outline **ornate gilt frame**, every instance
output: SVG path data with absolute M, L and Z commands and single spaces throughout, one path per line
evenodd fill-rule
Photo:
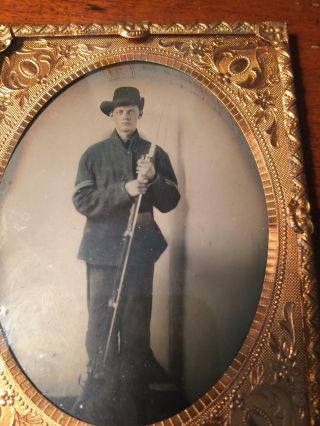
M 286 425 L 319 425 L 319 365 L 318 312 L 316 287 L 312 266 L 311 234 L 313 229 L 310 217 L 305 185 L 286 24 L 267 22 L 253 25 L 245 22 L 234 24 L 223 23 L 186 25 L 181 24 L 161 25 L 144 22 L 140 24 L 88 25 L 0 26 L 1 67 L 0 72 L 0 173 L 3 174 L 14 149 L 27 126 L 48 100 L 71 82 L 90 71 L 113 64 L 131 61 L 144 61 L 162 64 L 184 72 L 200 82 L 218 97 L 233 115 L 246 137 L 254 155 L 264 188 L 269 218 L 269 239 L 267 269 L 261 297 L 252 326 L 240 351 L 226 372 L 210 391 L 189 408 L 162 423 L 166 425 L 244 425 L 251 424 Z M 0 424 L 4 426 L 23 425 L 74 425 L 82 423 L 61 411 L 42 396 L 26 378 L 15 361 L 2 335 L 0 343 Z

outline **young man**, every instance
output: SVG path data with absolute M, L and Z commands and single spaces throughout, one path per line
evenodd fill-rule
M 140 137 L 136 126 L 143 113 L 144 101 L 135 87 L 121 87 L 115 90 L 113 100 L 103 102 L 100 107 L 103 113 L 110 117 L 115 125 L 115 129 L 109 138 L 90 147 L 83 155 L 80 161 L 73 201 L 77 210 L 87 218 L 78 258 L 86 260 L 87 268 L 88 302 L 89 318 L 86 339 L 86 344 L 89 360 L 88 366 L 89 380 L 104 376 L 99 392 L 100 402 L 95 401 L 89 411 L 101 411 L 99 405 L 103 405 L 102 414 L 84 413 L 86 420 L 99 424 L 109 420 L 111 424 L 125 424 L 128 417 L 130 425 L 143 424 L 149 377 L 154 361 L 150 345 L 150 324 L 152 304 L 152 287 L 154 264 L 166 247 L 166 242 L 153 218 L 153 206 L 163 212 L 167 212 L 175 208 L 180 198 L 175 175 L 168 156 L 160 147 L 156 148 L 155 155 L 151 161 L 143 158 L 149 151 L 151 144 Z M 143 194 L 124 282 L 124 290 L 121 297 L 119 320 L 106 367 L 102 361 L 112 314 L 110 303 L 119 280 L 119 262 L 123 248 L 123 236 L 126 230 L 131 206 L 138 194 Z M 119 412 L 125 406 L 125 416 L 122 420 Z

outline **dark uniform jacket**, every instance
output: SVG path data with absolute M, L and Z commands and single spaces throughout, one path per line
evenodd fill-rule
M 133 200 L 126 191 L 125 186 L 126 182 L 136 178 L 136 162 L 144 154 L 149 153 L 150 142 L 143 140 L 136 130 L 129 143 L 125 145 L 115 130 L 111 137 L 90 147 L 83 155 L 80 161 L 73 198 L 74 205 L 79 212 L 87 217 L 85 228 L 79 251 L 79 258 L 91 264 L 102 265 L 118 265 L 122 244 L 122 237 L 126 229 L 130 210 Z M 153 218 L 153 205 L 162 212 L 167 212 L 173 209 L 178 203 L 180 196 L 177 186 L 177 181 L 167 153 L 157 146 L 154 157 L 154 163 L 156 171 L 155 180 L 150 184 L 147 193 L 143 196 L 131 252 L 130 260 L 136 263 L 155 262 L 166 247 L 166 242 L 161 232 Z

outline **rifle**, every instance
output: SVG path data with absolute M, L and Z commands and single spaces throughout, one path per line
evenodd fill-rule
M 138 216 L 143 194 L 139 194 L 135 199 L 131 206 L 127 226 L 122 238 L 122 244 L 123 248 L 121 254 L 119 264 L 119 269 L 120 273 L 118 277 L 118 285 L 116 285 L 113 295 L 113 299 L 109 303 L 109 307 L 113 309 L 111 321 L 103 356 L 103 366 L 105 368 L 108 357 L 112 340 L 116 331 L 116 326 L 119 314 L 119 307 L 122 295 L 125 276 L 131 249 L 132 243 L 137 222 Z M 144 160 L 152 161 L 156 146 L 155 143 L 152 143 L 148 153 L 143 156 Z
M 97 412 L 96 406 L 103 407 L 107 398 L 105 394 L 106 388 L 104 384 L 106 379 L 106 366 L 111 346 L 111 343 L 117 330 L 117 323 L 119 315 L 119 307 L 122 295 L 125 276 L 131 249 L 133 239 L 143 194 L 139 194 L 134 200 L 131 206 L 126 229 L 122 237 L 122 249 L 119 261 L 118 273 L 115 279 L 116 284 L 112 299 L 109 304 L 109 308 L 113 310 L 110 324 L 104 349 L 97 354 L 91 373 L 88 377 L 83 386 L 83 393 L 77 398 L 72 407 L 71 412 L 75 417 L 79 417 L 89 422 L 91 422 Z M 148 154 L 145 154 L 143 158 L 149 161 L 153 158 L 156 146 L 154 142 L 150 147 Z

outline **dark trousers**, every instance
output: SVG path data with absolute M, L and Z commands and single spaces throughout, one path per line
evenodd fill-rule
M 105 368 L 102 363 L 103 355 L 111 322 L 112 312 L 109 303 L 113 296 L 114 286 L 118 284 L 114 282 L 117 275 L 117 268 L 112 266 L 100 266 L 87 264 L 88 300 L 89 319 L 86 340 L 86 346 L 89 358 L 89 373 L 93 370 L 97 372 L 104 370 L 105 375 L 104 396 L 104 410 L 109 404 L 113 415 L 105 414 L 113 421 L 122 425 L 126 425 L 126 419 L 118 421 L 114 420 L 123 410 L 130 426 L 134 424 L 142 424 L 145 400 L 147 396 L 148 386 L 147 372 L 149 360 L 152 356 L 150 345 L 150 325 L 152 305 L 152 287 L 154 264 L 150 263 L 141 267 L 128 266 L 124 283 L 116 328 Z

